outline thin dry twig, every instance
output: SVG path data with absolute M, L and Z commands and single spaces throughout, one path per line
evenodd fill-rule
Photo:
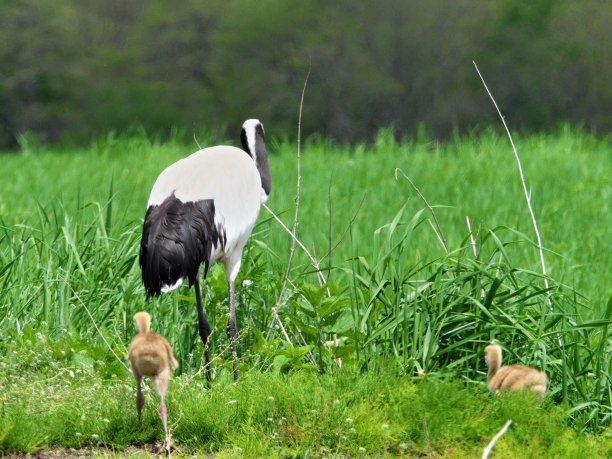
M 552 303 L 550 299 L 548 282 L 543 250 L 542 243 L 535 216 L 531 203 L 531 196 L 526 184 L 520 159 L 511 134 L 504 117 L 501 112 L 480 71 L 475 61 L 473 61 L 473 64 L 479 77 L 501 120 L 505 129 L 516 159 L 527 205 L 530 213 L 537 240 L 544 281 L 547 292 L 547 303 L 552 313 Z
M 492 439 L 483 452 L 482 459 L 487 459 L 493 448 L 498 439 L 502 437 L 501 436 L 505 434 L 505 433 L 513 422 L 512 420 L 508 420 L 502 428 Z
M 316 260 L 312 256 L 307 248 L 303 244 L 295 235 L 266 204 L 262 205 L 285 230 L 295 241 L 303 250 L 308 256 L 314 267 Z
M 312 255 L 313 261 L 314 259 L 313 265 L 316 269 L 317 278 L 320 286 L 323 287 L 323 285 L 327 283 L 327 282 L 320 269 L 320 263 L 317 259 L 316 255 L 315 246 L 313 242 L 312 244 Z M 326 289 L 328 296 L 332 296 L 328 286 Z
M 297 172 L 296 195 L 295 201 L 296 203 L 294 218 L 292 235 L 296 233 L 297 228 L 299 209 L 300 188 L 301 176 L 301 154 L 301 122 L 303 107 L 304 96 L 310 74 L 310 68 L 305 79 L 301 95 L 298 119 L 297 157 Z M 282 331 L 287 341 L 291 344 L 291 341 L 278 315 L 278 309 L 281 303 L 289 275 L 293 257 L 295 252 L 295 242 L 298 239 L 294 237 L 292 240 L 289 258 L 282 287 L 277 300 L 276 304 L 272 309 L 274 317 Z M 266 340 L 268 338 L 272 329 L 272 324 L 266 336 Z M 280 221 L 270 210 L 264 203 L 264 207 L 276 217 L 278 221 Z
M 432 229 L 434 233 L 442 245 L 445 250 L 445 251 L 448 255 L 448 249 L 447 249 L 445 241 L 439 232 L 434 224 L 431 219 L 427 219 L 427 221 Z
M 398 175 L 398 171 L 403 175 L 406 180 L 408 180 L 411 185 L 424 202 L 432 215 L 434 219 L 436 228 L 432 227 L 442 244 L 447 255 L 449 252 L 448 247 L 442 231 L 434 211 L 426 199 L 419 190 L 409 177 L 405 174 L 401 168 L 395 168 L 395 178 L 397 181 Z
M 298 119 L 297 155 L 297 176 L 296 187 L 295 210 L 293 226 L 291 233 L 294 234 L 297 232 L 297 228 L 299 211 L 301 174 L 301 123 L 303 107 L 304 96 L 310 74 L 310 68 L 305 80 L 301 95 Z M 292 261 L 295 251 L 295 243 L 298 239 L 294 237 L 292 240 L 289 259 L 282 288 L 278 299 L 276 307 L 278 307 L 282 299 L 282 295 L 285 289 L 291 266 Z

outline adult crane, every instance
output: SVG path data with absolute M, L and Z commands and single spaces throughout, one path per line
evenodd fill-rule
M 147 299 L 178 288 L 187 278 L 190 287 L 194 286 L 198 315 L 198 331 L 205 348 L 206 374 L 210 382 L 208 341 L 211 331 L 203 306 L 198 277 L 199 268 L 202 263 L 204 280 L 212 263 L 223 262 L 228 283 L 229 305 L 229 317 L 226 331 L 229 339 L 234 360 L 233 364 L 234 380 L 238 379 L 236 344 L 235 281 L 241 265 L 242 252 L 256 222 L 261 205 L 268 199 L 271 187 L 271 181 L 267 155 L 265 146 L 263 125 L 257 119 L 249 119 L 242 125 L 241 140 L 243 149 L 230 146 L 215 146 L 202 149 L 172 164 L 160 174 L 152 188 L 144 221 L 140 252 L 140 265 L 142 269 L 142 278 L 147 294 Z

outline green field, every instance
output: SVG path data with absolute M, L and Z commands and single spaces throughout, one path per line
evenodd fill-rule
M 315 271 L 300 247 L 296 249 L 286 287 L 280 300 L 292 240 L 264 208 L 245 252 L 237 289 L 241 383 L 231 384 L 226 335 L 227 293 L 223 269 L 212 269 L 205 288 L 206 307 L 213 329 L 214 385 L 203 391 L 202 348 L 197 332 L 193 292 L 184 287 L 146 304 L 138 263 L 140 233 L 149 191 L 161 169 L 197 149 L 176 139 L 160 141 L 136 130 L 123 138 L 110 134 L 83 148 L 38 148 L 24 144 L 23 152 L 3 154 L 0 185 L 0 352 L 4 374 L 0 374 L 0 453 L 91 447 L 119 453 L 131 445 L 142 449 L 164 436 L 155 411 L 157 396 L 148 394 L 143 426 L 137 425 L 132 377 L 104 344 L 87 310 L 116 354 L 122 358 L 134 333 L 131 318 L 138 309 L 151 311 L 154 330 L 165 334 L 181 364 L 168 398 L 169 419 L 179 451 L 255 455 L 279 454 L 304 456 L 426 454 L 479 456 L 488 440 L 510 416 L 515 422 L 494 450 L 513 458 L 513 452 L 572 456 L 569 444 L 603 457 L 612 449 L 609 430 L 612 408 L 609 335 L 612 259 L 608 245 L 612 234 L 612 147 L 608 140 L 565 127 L 554 133 L 515 137 L 543 244 L 550 289 L 546 290 L 532 223 L 508 138 L 490 131 L 441 144 L 426 137 L 398 142 L 384 129 L 372 144 L 339 145 L 315 138 L 302 144 L 298 237 L 308 250 L 315 253 L 327 283 L 320 287 Z M 505 346 L 507 361 L 540 367 L 550 375 L 549 393 L 540 409 L 526 396 L 495 398 L 486 393 L 483 347 L 493 340 Z M 296 145 L 276 139 L 267 125 L 273 191 L 267 204 L 290 227 L 294 222 L 297 171 Z M 394 174 L 400 167 L 434 208 L 448 254 L 432 228 L 433 217 L 407 180 Z M 276 303 L 290 343 L 273 320 L 272 309 Z M 470 247 L 466 215 L 471 221 L 477 258 Z M 226 401 L 239 400 L 237 413 Z M 199 138 L 202 147 L 213 140 Z

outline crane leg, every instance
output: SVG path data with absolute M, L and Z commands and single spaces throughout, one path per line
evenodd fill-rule
M 161 400 L 160 406 L 158 410 L 158 413 L 164 429 L 165 438 L 164 443 L 161 450 L 170 450 L 170 438 L 168 430 L 167 421 L 167 409 L 164 402 L 164 396 L 160 396 Z
M 229 301 L 229 317 L 227 327 L 227 333 L 231 346 L 232 355 L 233 359 L 233 366 L 234 380 L 238 382 L 238 367 L 236 343 L 237 326 L 236 325 L 235 300 L 235 284 L 233 280 L 228 281 Z
M 203 307 L 199 283 L 199 280 L 196 276 L 196 280 L 194 284 L 194 288 L 196 297 L 198 316 L 198 325 L 199 335 L 204 345 L 205 351 L 205 368 L 207 381 L 211 382 L 209 351 L 209 346 L 208 339 L 211 333 L 210 327 L 207 321 L 205 312 Z
M 141 421 L 141 413 L 144 403 L 144 397 L 141 390 L 141 379 L 138 379 L 137 382 L 137 399 L 136 397 L 137 404 L 138 420 Z

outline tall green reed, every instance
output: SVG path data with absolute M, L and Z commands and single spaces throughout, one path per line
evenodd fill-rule
M 478 388 L 485 379 L 482 348 L 493 339 L 506 347 L 506 361 L 542 366 L 550 375 L 552 398 L 568 405 L 568 415 L 576 428 L 600 430 L 610 422 L 610 338 L 608 332 L 611 307 L 599 314 L 590 301 L 568 286 L 549 276 L 550 289 L 544 289 L 541 275 L 521 256 L 535 247 L 526 235 L 505 227 L 476 228 L 478 257 L 474 260 L 467 236 L 449 238 L 452 250 L 444 256 L 426 223 L 425 213 L 410 202 L 370 235 L 357 228 L 361 214 L 340 249 L 350 257 L 334 253 L 333 283 L 319 285 L 309 263 L 294 262 L 290 285 L 280 302 L 279 315 L 289 332 L 290 342 L 276 330 L 266 339 L 265 332 L 273 321 L 271 310 L 281 290 L 284 254 L 278 253 L 278 231 L 262 216 L 243 257 L 243 266 L 238 279 L 241 369 L 282 372 L 305 370 L 332 373 L 342 368 L 377 369 L 389 363 L 408 376 L 429 377 L 456 375 Z M 109 177 L 103 200 L 82 200 L 78 191 L 76 201 L 59 198 L 35 207 L 34 216 L 25 223 L 0 222 L 0 342 L 8 343 L 22 334 L 34 339 L 33 330 L 41 330 L 59 340 L 69 333 L 91 344 L 87 352 L 112 360 L 81 301 L 88 307 L 102 333 L 120 356 L 134 333 L 131 321 L 133 313 L 144 308 L 152 313 L 154 329 L 168 336 L 181 363 L 180 371 L 190 373 L 200 370 L 203 350 L 197 333 L 195 307 L 192 291 L 185 287 L 146 303 L 138 263 L 141 220 L 126 213 L 118 200 L 117 181 Z M 212 353 L 221 377 L 226 361 L 227 286 L 222 269 L 213 267 L 205 284 L 206 308 L 213 328 Z M 392 144 L 396 155 L 409 148 L 418 171 L 430 166 L 431 146 Z M 364 168 L 367 150 L 346 157 Z M 545 300 L 549 294 L 555 306 L 551 314 Z M 375 161 L 380 164 L 389 158 L 380 152 Z M 309 226 L 304 225 L 304 234 L 316 220 L 308 213 Z M 452 148 L 474 148 L 470 142 Z M 451 154 L 441 158 L 451 167 Z M 482 148 L 494 148 L 484 138 Z M 121 151 L 122 143 L 116 142 L 111 147 Z M 395 207 L 385 200 L 387 210 Z M 556 338 L 563 335 L 562 346 Z

